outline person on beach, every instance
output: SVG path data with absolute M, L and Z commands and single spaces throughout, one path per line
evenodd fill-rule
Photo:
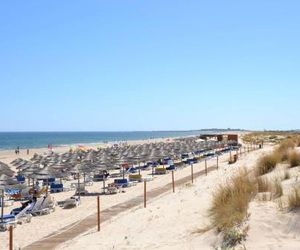
M 27 149 L 27 155 L 29 155 L 29 149 Z

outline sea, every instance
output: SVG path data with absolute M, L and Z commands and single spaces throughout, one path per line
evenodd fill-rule
M 211 130 L 194 130 L 192 131 L 146 131 L 124 132 L 0 132 L 0 150 L 16 149 L 18 146 L 20 149 L 35 148 L 41 148 L 48 147 L 48 145 L 52 145 L 53 147 L 64 146 L 93 144 L 109 142 L 120 142 L 136 140 L 145 140 L 149 139 L 162 138 L 183 137 L 203 134 L 206 133 L 213 133 L 217 131 Z

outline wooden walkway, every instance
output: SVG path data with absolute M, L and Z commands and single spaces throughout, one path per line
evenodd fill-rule
M 89 216 L 77 223 L 72 224 L 65 227 L 60 230 L 54 234 L 51 234 L 42 239 L 31 244 L 22 249 L 27 250 L 46 250 L 55 249 L 59 245 L 63 243 L 73 239 L 83 233 L 97 226 L 97 213 Z M 102 223 L 123 212 L 138 206 L 143 205 L 143 195 L 141 195 L 124 202 L 120 203 L 101 211 L 101 223 Z M 172 190 L 172 182 L 161 187 L 153 189 L 154 190 L 147 191 L 147 200 L 155 198 L 162 194 Z M 179 186 L 191 181 L 191 175 L 183 178 L 175 180 L 175 185 Z M 205 174 L 205 169 L 194 173 L 194 179 Z M 215 170 L 217 166 L 212 166 L 207 168 L 208 172 Z

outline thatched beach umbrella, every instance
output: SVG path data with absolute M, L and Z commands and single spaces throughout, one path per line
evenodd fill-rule
M 3 174 L 7 175 L 8 176 L 12 176 L 14 175 L 14 171 L 10 169 L 10 167 L 6 164 L 2 162 L 0 162 L 0 175 Z
M 0 177 L 0 182 L 1 198 L 1 221 L 3 224 L 3 220 L 4 204 L 4 192 L 6 187 L 10 185 L 14 185 L 18 183 L 15 179 L 11 177 L 4 174 L 3 173 Z

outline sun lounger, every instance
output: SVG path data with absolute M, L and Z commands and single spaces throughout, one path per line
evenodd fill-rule
M 85 181 L 85 186 L 92 186 L 93 185 L 93 181 L 89 180 L 87 181 Z
M 153 177 L 151 176 L 145 176 L 147 177 L 143 177 L 142 180 L 143 181 L 148 181 L 146 182 L 151 181 L 153 180 Z
M 103 188 L 104 194 L 116 194 L 120 192 L 121 192 L 121 188 L 122 188 L 121 186 L 114 183 L 109 183 L 108 186 Z
M 128 179 L 116 179 L 115 178 L 114 183 L 116 186 L 124 188 L 136 185 L 136 182 L 128 181 Z
M 4 231 L 9 230 L 7 229 L 11 226 L 16 227 L 17 225 L 17 220 L 16 220 L 14 215 L 4 215 L 3 218 L 3 222 L 0 222 L 0 231 Z
M 78 197 L 73 196 L 65 200 L 63 204 L 63 208 L 66 209 L 70 208 L 77 207 L 80 205 L 80 198 Z
M 130 168 L 125 172 L 131 174 L 137 173 L 138 170 L 136 168 L 132 167 Z
M 130 174 L 129 177 L 129 181 L 136 181 L 141 182 L 142 180 L 142 175 L 138 174 Z
M 17 176 L 16 177 L 17 181 L 21 184 L 25 183 L 25 176 L 21 176 L 19 175 Z
M 75 186 L 76 186 L 75 196 L 76 195 L 84 195 L 88 194 L 88 192 L 85 188 L 85 185 L 82 183 L 78 184 L 80 185 L 78 186 L 77 182 Z
M 162 174 L 166 174 L 167 172 L 166 168 L 162 167 L 156 167 L 155 170 L 155 174 L 161 175 Z
M 50 212 L 55 210 L 55 202 L 49 195 L 41 198 L 38 198 L 35 204 L 31 210 L 28 211 L 34 216 L 39 215 L 49 214 Z
M 175 165 L 171 165 L 166 168 L 167 171 L 171 171 L 176 170 L 176 169 Z
M 50 192 L 52 193 L 63 192 L 64 190 L 64 188 L 63 184 L 57 183 L 52 183 L 50 186 Z
M 30 203 L 29 205 L 24 208 L 24 209 L 20 211 L 16 214 L 12 213 L 11 214 L 2 216 L 4 220 L 3 222 L 0 222 L 0 230 L 3 231 L 7 230 L 9 226 L 11 226 L 16 227 L 18 223 L 19 224 L 23 224 L 21 223 L 26 222 L 28 223 L 31 222 L 32 215 L 26 212 L 30 209 L 32 205 Z
M 107 189 L 107 194 L 116 194 L 121 191 L 120 190 L 117 186 L 108 186 Z
M 110 174 L 95 174 L 93 177 L 93 181 L 95 182 L 106 181 L 108 179 L 109 175 Z

